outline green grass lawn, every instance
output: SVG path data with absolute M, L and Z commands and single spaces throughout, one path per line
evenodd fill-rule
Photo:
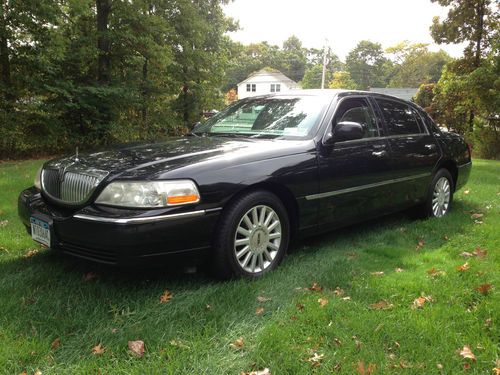
M 443 219 L 414 220 L 405 214 L 393 215 L 295 244 L 293 250 L 278 270 L 257 281 L 242 280 L 217 282 L 204 274 L 173 274 L 169 271 L 138 270 L 125 272 L 81 262 L 41 248 L 31 241 L 17 218 L 17 196 L 21 189 L 30 186 L 41 160 L 0 164 L 0 372 L 11 374 L 40 371 L 44 374 L 124 374 L 137 373 L 236 374 L 269 368 L 272 374 L 355 373 L 374 368 L 375 374 L 450 374 L 461 373 L 490 374 L 499 365 L 500 319 L 500 162 L 475 160 L 469 185 L 456 194 L 452 213 Z M 132 355 L 127 346 L 129 340 L 144 340 L 146 354 L 141 358 Z M 466 344 L 474 354 L 477 360 L 463 359 L 458 352 Z M 174 294 L 168 302 L 160 303 L 160 297 L 166 289 Z M 484 284 L 491 284 L 492 288 L 483 294 L 475 289 Z M 100 343 L 104 349 L 103 354 L 93 354 L 92 349 Z M 484 257 L 473 255 L 477 247 L 488 252 Z M 84 274 L 94 272 L 98 276 L 86 281 Z M 423 305 L 419 308 L 411 308 L 418 297 Z M 467 262 L 468 269 L 462 272 L 456 269 Z M 479 218 L 470 218 L 473 213 L 484 214 Z M 465 258 L 464 251 L 474 256 Z

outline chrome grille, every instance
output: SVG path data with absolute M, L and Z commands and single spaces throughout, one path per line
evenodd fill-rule
M 107 172 L 91 169 L 88 171 L 81 171 L 82 167 L 77 171 L 66 171 L 63 169 L 55 169 L 47 168 L 42 171 L 42 190 L 51 198 L 62 203 L 75 205 L 84 203 L 107 174 Z

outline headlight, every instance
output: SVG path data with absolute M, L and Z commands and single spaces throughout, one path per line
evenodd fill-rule
M 197 188 L 194 182 L 190 180 L 175 180 L 173 181 L 138 181 L 128 182 L 120 181 L 109 183 L 97 198 L 96 203 L 116 206 L 146 208 L 154 208 L 168 206 L 173 206 L 200 202 L 200 196 Z
M 41 190 L 41 175 L 43 167 L 42 165 L 38 170 L 35 176 L 34 182 L 34 186 L 38 189 Z

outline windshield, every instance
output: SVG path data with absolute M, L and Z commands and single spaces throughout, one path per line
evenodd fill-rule
M 193 133 L 197 135 L 229 135 L 255 137 L 278 137 L 303 138 L 310 137 L 316 128 L 329 102 L 328 98 L 310 96 L 312 97 L 289 97 L 255 98 L 247 99 L 236 102 L 194 129 Z

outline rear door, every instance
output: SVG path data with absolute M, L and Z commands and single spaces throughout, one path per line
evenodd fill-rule
M 383 135 L 381 124 L 376 117 L 372 106 L 366 96 L 349 96 L 339 100 L 327 132 L 332 130 L 335 125 L 342 121 L 351 121 L 360 123 L 364 128 L 364 138 L 356 140 L 337 142 L 327 145 L 322 144 L 318 154 L 320 186 L 320 192 L 307 198 L 319 200 L 319 221 L 321 229 L 325 229 L 361 220 L 376 215 L 385 209 L 387 205 L 387 189 L 386 180 L 390 174 L 391 162 L 388 141 Z
M 431 175 L 440 155 L 439 147 L 433 135 L 429 132 L 417 110 L 409 104 L 399 100 L 382 97 L 374 97 L 374 101 L 387 129 L 387 137 L 391 151 L 391 158 L 390 163 L 392 184 L 389 192 L 392 204 L 397 208 L 405 206 L 410 206 L 421 201 L 426 196 L 427 188 L 431 179 Z

